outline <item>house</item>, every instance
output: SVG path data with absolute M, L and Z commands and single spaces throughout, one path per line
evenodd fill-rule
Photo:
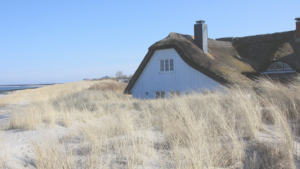
M 119 79 L 119 82 L 127 82 L 125 83 L 129 82 L 129 79 L 128 78 L 123 78 L 125 79 Z
M 192 90 L 200 91 L 206 89 L 211 90 L 215 90 L 225 85 L 235 83 L 253 83 L 252 78 L 259 75 L 266 75 L 273 77 L 284 78 L 300 72 L 300 18 L 296 18 L 296 30 L 285 32 L 243 37 L 231 37 L 216 39 L 209 39 L 207 35 L 207 26 L 204 21 L 197 21 L 194 27 L 194 36 L 180 34 L 178 33 L 171 33 L 165 38 L 157 42 L 150 46 L 148 52 L 139 66 L 125 90 L 124 93 L 131 94 L 135 98 L 167 98 L 176 95 L 186 94 Z

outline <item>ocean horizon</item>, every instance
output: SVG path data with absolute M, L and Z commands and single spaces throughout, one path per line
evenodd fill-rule
M 32 89 L 41 87 L 43 86 L 13 86 L 1 87 L 0 85 L 0 91 L 10 91 L 19 90 L 28 89 Z
M 52 84 L 15 84 L 13 85 L 0 85 L 0 94 L 6 94 L 14 91 L 28 89 L 33 89 L 42 87 L 50 85 L 54 85 Z

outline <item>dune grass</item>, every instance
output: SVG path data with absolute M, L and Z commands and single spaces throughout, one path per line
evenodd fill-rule
M 17 92 L 12 95 L 10 95 L 0 99 L 0 106 L 6 106 L 14 104 L 24 104 L 30 102 L 35 102 L 48 101 L 57 97 L 59 97 L 62 95 L 67 95 L 79 92 L 87 89 L 96 82 L 92 81 L 79 81 L 81 82 L 77 82 L 62 84 L 57 84 L 40 88 L 23 90 Z
M 219 92 L 201 94 L 196 93 L 171 99 L 145 100 L 133 99 L 121 93 L 127 85 L 116 81 L 82 82 L 54 86 L 50 89 L 43 88 L 32 90 L 30 104 L 25 107 L 21 107 L 14 112 L 10 122 L 9 129 L 35 130 L 41 127 L 52 127 L 58 124 L 72 129 L 72 134 L 59 139 L 48 139 L 41 143 L 36 143 L 34 147 L 35 156 L 35 164 L 37 168 L 76 168 L 134 168 L 138 167 L 165 168 L 294 168 L 294 141 L 299 138 L 297 133 L 298 129 L 300 99 L 300 78 L 296 77 L 291 83 L 285 85 L 266 79 L 260 79 L 254 87 L 243 87 L 234 85 Z M 6 99 L 5 103 L 13 102 Z

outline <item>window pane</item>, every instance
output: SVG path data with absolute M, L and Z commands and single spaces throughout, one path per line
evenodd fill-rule
M 164 60 L 160 60 L 160 71 L 164 71 Z
M 284 70 L 292 70 L 292 68 L 286 63 L 284 63 Z
M 276 62 L 276 70 L 283 70 L 283 63 L 281 62 Z
M 272 64 L 268 69 L 268 71 L 272 71 L 275 70 L 275 64 Z
M 165 92 L 161 92 L 161 98 L 165 98 Z
M 156 92 L 156 98 L 160 98 L 160 92 Z
M 171 71 L 175 70 L 173 68 L 173 59 L 170 59 L 170 71 Z
M 175 96 L 175 92 L 173 91 L 171 91 L 170 94 L 170 98 L 173 98 Z
M 165 60 L 165 71 L 169 71 L 169 60 Z

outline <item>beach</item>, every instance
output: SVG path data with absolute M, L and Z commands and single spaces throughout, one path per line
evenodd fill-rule
M 299 136 L 290 130 L 288 122 L 292 124 L 297 120 L 281 112 L 291 107 L 285 104 L 285 98 L 275 98 L 283 107 L 277 107 L 267 100 L 258 100 L 254 90 L 251 98 L 241 89 L 229 89 L 227 95 L 223 93 L 210 93 L 206 94 L 196 93 L 171 99 L 140 100 L 125 96 L 123 92 L 126 84 L 114 81 L 105 80 L 96 82 L 92 81 L 84 81 L 51 86 L 32 90 L 25 90 L 2 97 L 0 103 L 0 128 L 0 168 L 80 168 L 196 168 L 235 168 L 251 168 L 251 166 L 270 166 L 269 168 L 299 168 L 298 154 L 300 154 Z M 280 92 L 299 105 L 298 96 L 299 92 L 280 86 L 284 92 Z M 278 92 L 277 88 L 270 88 L 269 83 L 263 83 L 260 89 L 266 93 L 264 98 L 269 99 L 268 93 Z M 253 159 L 253 154 L 263 160 Z M 298 114 L 298 106 L 294 112 Z M 261 107 L 260 102 L 267 106 Z
M 10 92 L 5 93 L 7 94 L 0 94 L 0 99 L 8 96 L 13 94 L 17 92 L 18 91 L 14 91 L 14 93 Z

